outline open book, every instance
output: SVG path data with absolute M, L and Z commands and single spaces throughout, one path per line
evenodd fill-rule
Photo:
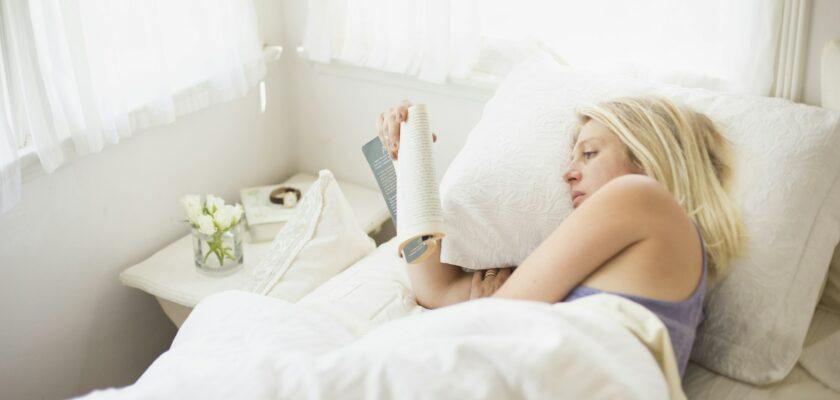
M 378 137 L 365 144 L 362 148 L 363 153 L 369 164 L 385 200 L 397 231 L 398 255 L 402 257 L 409 263 L 418 263 L 431 254 L 444 236 L 441 206 L 432 153 L 432 136 L 429 126 L 425 105 L 419 104 L 409 107 L 407 121 L 401 125 L 398 161 L 394 162 Z

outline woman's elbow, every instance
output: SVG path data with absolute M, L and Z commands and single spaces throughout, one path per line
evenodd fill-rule
M 464 291 L 463 282 L 459 280 L 448 285 L 424 288 L 426 290 L 416 290 L 414 293 L 415 301 L 421 306 L 428 309 L 440 308 L 446 306 L 469 300 L 469 286 Z
M 415 302 L 422 307 L 428 309 L 434 309 L 442 307 L 445 305 L 443 301 L 443 296 L 441 293 L 437 293 L 430 291 L 425 291 L 421 292 L 414 292 L 414 298 Z

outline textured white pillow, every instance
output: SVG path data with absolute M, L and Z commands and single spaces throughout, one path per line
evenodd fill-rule
M 540 54 L 514 68 L 487 104 L 482 117 L 441 180 L 441 195 L 447 234 L 442 246 L 442 261 L 470 268 L 487 268 L 517 265 L 572 211 L 567 187 L 561 178 L 569 159 L 571 135 L 576 124 L 575 110 L 582 105 L 628 94 L 657 93 L 709 115 L 733 144 L 736 161 L 732 195 L 741 207 L 750 242 L 747 253 L 731 265 L 732 274 L 712 291 L 707 302 L 708 317 L 698 333 L 692 358 L 710 369 L 749 382 L 761 384 L 780 380 L 795 366 L 833 250 L 840 239 L 840 203 L 828 197 L 840 170 L 840 130 L 838 113 L 779 99 L 736 95 L 656 84 L 571 70 Z
M 328 170 L 321 170 L 318 179 L 309 189 L 298 204 L 298 211 L 283 227 L 274 240 L 268 253 L 253 270 L 245 289 L 261 294 L 294 302 L 375 249 L 375 243 L 359 226 L 351 207 L 342 193 L 332 173 Z

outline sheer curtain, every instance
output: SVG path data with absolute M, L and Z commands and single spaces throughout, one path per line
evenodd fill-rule
M 572 66 L 589 69 L 624 73 L 688 86 L 767 95 L 773 83 L 780 26 L 784 0 L 657 0 L 635 1 L 608 0 L 564 1 L 524 0 L 514 2 L 499 0 L 468 1 L 458 0 L 309 0 L 308 22 L 303 45 L 310 60 L 325 62 L 335 59 L 353 64 L 413 75 L 432 82 L 444 82 L 449 77 L 461 77 L 476 69 L 514 58 L 508 54 L 535 44 L 548 49 Z
M 0 122 L 0 212 L 6 212 L 20 197 L 20 176 L 17 147 L 25 139 L 30 140 L 45 170 L 51 172 L 64 162 L 63 141 L 70 139 L 78 155 L 101 151 L 107 143 L 114 143 L 140 130 L 174 121 L 177 116 L 243 95 L 263 77 L 265 71 L 253 4 L 247 0 L 4 0 L 0 9 L 2 61 L 2 95 Z
M 467 77 L 480 51 L 480 17 L 476 12 L 481 3 L 477 0 L 402 0 L 398 1 L 376 0 L 309 0 L 306 27 L 303 46 L 309 59 L 325 63 L 334 59 L 361 66 L 416 76 L 423 80 L 434 82 L 443 82 L 449 77 Z

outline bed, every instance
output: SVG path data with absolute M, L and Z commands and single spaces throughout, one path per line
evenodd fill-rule
M 660 371 L 639 372 L 659 365 L 640 361 L 639 355 L 615 354 L 615 359 L 633 363 L 633 368 L 622 369 L 620 362 L 604 369 L 629 374 L 628 386 L 602 382 L 605 386 L 614 385 L 617 391 L 596 390 L 585 385 L 575 390 L 558 391 L 539 379 L 521 376 L 512 371 L 526 366 L 509 366 L 490 368 L 477 374 L 476 364 L 500 360 L 486 357 L 465 362 L 473 348 L 462 346 L 447 350 L 445 357 L 462 360 L 451 365 L 452 369 L 462 368 L 457 381 L 472 383 L 465 389 L 450 381 L 438 388 L 404 386 L 417 372 L 387 372 L 386 366 L 393 369 L 395 361 L 415 367 L 431 360 L 408 362 L 409 358 L 418 357 L 418 352 L 406 351 L 365 360 L 359 365 L 347 366 L 348 361 L 358 362 L 361 357 L 328 355 L 365 337 L 369 339 L 394 337 L 382 333 L 381 329 L 415 316 L 432 313 L 414 302 L 404 264 L 393 255 L 396 241 L 392 239 L 294 304 L 241 291 L 229 291 L 211 296 L 200 302 L 177 335 L 170 351 L 161 355 L 133 386 L 93 391 L 85 399 L 164 398 L 174 396 L 192 398 L 331 398 L 341 393 L 346 397 L 389 398 L 546 398 L 544 390 L 555 390 L 554 395 L 571 398 L 654 398 L 680 398 L 680 393 L 661 392 L 668 384 L 639 381 L 645 376 L 656 376 Z M 837 399 L 840 394 L 826 387 L 799 365 L 781 382 L 765 386 L 749 385 L 712 372 L 692 362 L 687 369 L 682 387 L 688 399 Z M 807 342 L 840 331 L 840 316 L 820 307 L 812 322 Z M 339 377 L 336 371 L 346 374 L 366 364 L 370 372 L 350 377 Z M 475 385 L 486 380 L 496 381 L 500 375 L 510 380 L 507 385 Z M 607 335 L 619 335 L 616 330 L 600 334 L 600 339 L 612 341 Z M 472 343 L 483 343 L 480 347 L 494 345 L 485 339 L 474 338 Z M 598 366 L 579 359 L 580 368 Z M 285 363 L 291 364 L 300 375 L 291 374 L 292 367 L 277 367 Z M 283 357 L 267 356 L 263 353 L 287 354 Z M 554 355 L 558 358 L 570 359 L 571 354 Z M 515 348 L 509 343 L 499 343 L 509 350 Z M 401 338 L 408 343 L 423 343 Z M 586 357 L 599 355 L 589 351 Z M 359 351 L 371 351 L 371 346 Z
M 344 398 L 532 398 L 581 397 L 648 399 L 680 398 L 679 375 L 664 326 L 650 311 L 612 294 L 558 305 L 519 300 L 482 299 L 436 310 L 426 310 L 415 303 L 403 263 L 395 254 L 396 240 L 390 240 L 295 303 L 239 290 L 224 291 L 202 299 L 179 330 L 170 349 L 155 360 L 132 386 L 93 391 L 84 399 L 183 398 L 302 398 L 321 399 Z
M 596 351 L 557 353 L 555 344 L 538 349 L 548 357 L 565 361 L 549 367 L 544 361 L 513 364 L 533 349 L 502 341 L 494 343 L 490 336 L 475 335 L 453 346 L 451 342 L 438 340 L 433 347 L 447 349 L 426 355 L 416 346 L 428 344 L 422 336 L 438 337 L 434 329 L 411 336 L 411 326 L 399 328 L 399 323 L 435 313 L 415 303 L 403 262 L 394 255 L 396 240 L 392 239 L 294 304 L 242 291 L 226 291 L 202 300 L 179 331 L 170 350 L 159 357 L 133 386 L 93 391 L 84 399 L 183 398 L 578 398 L 681 398 L 682 392 L 668 392 L 668 383 L 651 377 L 660 376 L 667 367 L 647 359 L 645 354 L 633 353 L 638 347 L 627 343 L 640 337 L 622 337 L 621 329 L 590 325 L 587 333 L 608 343 L 610 361 Z M 714 373 L 691 362 L 681 388 L 689 399 L 838 399 L 838 393 L 821 384 L 799 365 L 780 383 L 762 387 L 745 384 Z M 812 322 L 809 341 L 840 330 L 840 316 L 820 308 Z M 574 372 L 571 379 L 587 382 L 580 385 L 550 374 L 538 376 L 534 363 L 549 372 L 562 367 Z M 474 301 L 468 314 L 505 306 Z M 581 347 L 588 344 L 567 335 L 555 337 Z M 491 356 L 501 349 L 511 353 L 510 358 Z M 442 368 L 438 371 L 419 371 L 426 364 Z M 394 345 L 394 330 L 401 331 L 400 346 Z M 577 324 L 593 324 L 586 318 L 570 322 Z M 571 312 L 592 313 L 593 309 L 577 308 Z M 473 325 L 465 325 L 460 330 L 479 330 Z M 604 364 L 586 362 L 589 358 L 601 359 Z M 617 376 L 624 376 L 624 384 L 614 382 Z M 525 308 L 515 308 L 514 313 L 527 313 Z M 513 335 L 507 339 L 522 341 L 523 337 Z M 539 331 L 538 315 L 532 331 Z M 482 325 L 481 330 L 494 331 L 493 327 Z M 436 326 L 453 326 L 453 320 Z M 358 346 L 366 340 L 378 343 Z M 416 351 L 402 349 L 405 343 Z

